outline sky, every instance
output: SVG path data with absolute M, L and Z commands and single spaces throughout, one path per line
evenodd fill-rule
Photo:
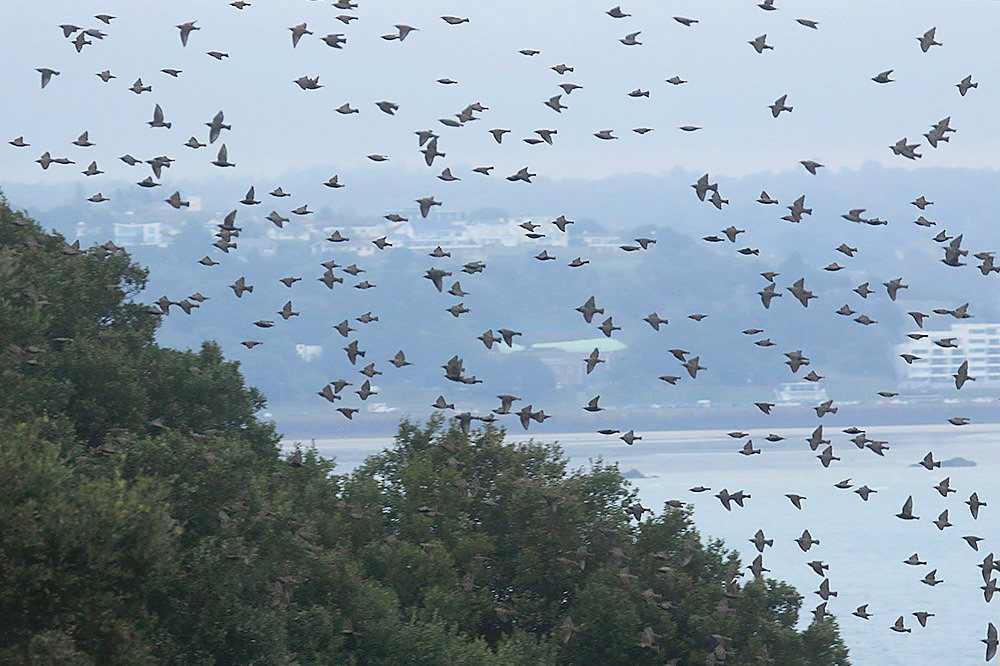
M 187 0 L 159 3 L 14 0 L 5 6 L 8 25 L 16 26 L 0 44 L 6 102 L 0 110 L 4 142 L 22 134 L 31 147 L 0 146 L 0 184 L 81 181 L 98 191 L 101 180 L 137 180 L 146 175 L 116 160 L 126 151 L 142 159 L 164 154 L 177 160 L 164 179 L 209 177 L 221 171 L 210 163 L 218 145 L 194 150 L 181 145 L 191 135 L 207 140 L 206 122 L 220 109 L 234 129 L 222 135 L 231 159 L 247 177 L 270 177 L 310 167 L 373 172 L 388 165 L 433 183 L 443 161 L 427 170 L 413 131 L 433 128 L 453 172 L 490 164 L 505 176 L 524 166 L 549 178 L 603 178 L 614 174 L 663 173 L 676 167 L 733 176 L 797 167 L 798 160 L 816 160 L 831 169 L 856 168 L 868 161 L 910 168 L 951 166 L 1000 167 L 1000 135 L 993 131 L 1000 93 L 988 78 L 1000 16 L 1000 3 L 983 0 L 812 3 L 777 0 L 777 11 L 761 11 L 752 0 L 709 2 L 624 2 L 625 19 L 608 17 L 611 1 L 566 0 L 465 3 L 449 0 L 360 2 L 354 11 L 335 9 L 330 1 L 256 0 L 240 11 L 223 0 Z M 64 22 L 109 33 L 78 54 L 58 26 Z M 946 115 L 958 131 L 947 145 L 932 151 L 920 135 Z M 476 101 L 490 108 L 475 121 L 453 129 L 439 123 Z M 918 163 L 893 155 L 888 146 L 904 136 L 925 145 Z M 557 114 L 542 103 L 560 91 L 560 82 L 584 86 L 561 99 L 568 108 Z M 43 171 L 33 162 L 44 150 L 78 164 Z M 922 54 L 915 38 L 934 25 L 942 45 Z M 554 146 L 522 143 L 538 129 L 557 129 Z M 987 79 L 963 99 L 953 85 L 969 74 Z M 380 39 L 398 23 L 418 27 L 403 42 Z M 773 119 L 767 106 L 784 93 L 794 111 Z M 200 28 L 182 48 L 176 24 L 194 20 Z M 292 82 L 302 75 L 320 76 L 321 90 L 303 91 Z M 154 105 L 160 104 L 172 129 L 149 128 Z M 312 32 L 293 49 L 289 27 L 305 22 Z M 758 55 L 747 42 L 764 33 L 774 49 Z M 342 49 L 332 49 L 318 38 L 342 32 L 348 40 Z M 61 71 L 43 91 L 37 67 Z M 395 116 L 385 115 L 373 103 L 384 99 L 400 105 Z M 70 143 L 85 129 L 96 146 L 81 149 Z M 139 76 L 153 91 L 138 96 L 127 89 Z M 106 174 L 87 178 L 79 173 L 93 159 Z M 890 68 L 896 82 L 880 86 L 869 79 Z M 501 146 L 487 132 L 494 127 L 512 129 Z M 624 46 L 619 40 L 635 30 L 642 45 Z M 619 140 L 601 141 L 592 133 L 611 128 Z M 91 16 L 102 12 L 119 16 L 108 27 Z M 441 15 L 468 17 L 470 22 L 449 26 Z M 576 70 L 560 76 L 549 68 L 563 62 Z M 334 110 L 346 102 L 361 111 L 345 116 Z M 816 31 L 796 23 L 796 17 L 820 21 Z M 94 74 L 107 68 L 117 77 L 106 84 Z M 670 17 L 695 17 L 699 22 L 687 28 Z M 222 62 L 205 55 L 210 49 L 230 53 Z M 183 70 L 176 80 L 158 71 L 164 67 Z M 359 17 L 348 26 L 334 18 L 344 13 Z M 676 74 L 689 82 L 675 87 L 664 81 Z M 374 163 L 365 156 L 384 153 L 390 162 Z M 690 134 L 676 129 L 683 124 L 704 128 Z M 649 90 L 649 97 L 628 97 L 634 89 Z M 637 126 L 655 129 L 642 136 L 629 131 Z M 528 47 L 541 52 L 530 58 L 517 52 Z M 443 76 L 459 82 L 451 86 L 435 82 Z

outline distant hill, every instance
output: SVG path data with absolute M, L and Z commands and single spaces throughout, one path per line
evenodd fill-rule
M 327 381 L 343 376 L 360 385 L 359 367 L 371 361 L 386 375 L 385 389 L 369 400 L 401 409 L 422 409 L 438 393 L 458 398 L 469 408 L 492 409 L 496 393 L 509 391 L 541 406 L 572 407 L 600 392 L 603 401 L 620 405 L 690 404 L 702 399 L 743 404 L 770 399 L 773 388 L 815 368 L 832 399 L 865 399 L 896 384 L 893 346 L 914 326 L 905 312 L 970 303 L 979 321 L 1000 321 L 994 290 L 996 274 L 984 278 L 972 265 L 957 270 L 938 262 L 944 251 L 931 237 L 943 229 L 963 236 L 971 253 L 1000 247 L 1000 231 L 980 212 L 1000 209 L 1000 175 L 991 170 L 937 169 L 885 169 L 873 163 L 857 171 L 764 173 L 737 179 L 718 178 L 719 190 L 731 203 L 721 211 L 698 200 L 690 186 L 700 174 L 675 170 L 659 176 L 621 176 L 594 181 L 541 179 L 517 189 L 518 210 L 510 210 L 511 184 L 501 178 L 465 177 L 466 186 L 451 196 L 445 183 L 424 189 L 414 174 L 376 181 L 369 172 L 342 173 L 337 207 L 316 207 L 310 223 L 348 228 L 379 223 L 386 212 L 416 208 L 412 199 L 432 193 L 444 203 L 440 210 L 476 219 L 540 214 L 546 233 L 559 233 L 547 223 L 560 213 L 578 223 L 569 227 L 570 247 L 549 251 L 558 261 L 534 260 L 546 239 L 509 249 L 493 247 L 454 249 L 451 258 L 437 260 L 402 246 L 360 257 L 349 249 L 369 246 L 370 237 L 355 237 L 347 244 L 272 241 L 262 217 L 273 208 L 292 218 L 283 231 L 294 231 L 306 224 L 284 209 L 307 202 L 330 201 L 319 170 L 286 175 L 272 183 L 256 183 L 259 207 L 236 205 L 251 183 L 221 178 L 180 187 L 183 196 L 199 196 L 201 211 L 174 210 L 159 201 L 169 193 L 150 194 L 133 186 L 109 195 L 108 207 L 66 203 L 43 216 L 72 239 L 82 221 L 86 242 L 107 239 L 128 209 L 130 221 L 160 221 L 175 234 L 169 247 L 130 247 L 137 260 L 151 267 L 150 293 L 180 299 L 196 291 L 212 298 L 188 317 L 174 308 L 158 334 L 165 345 L 196 348 L 205 337 L 218 340 L 230 357 L 244 359 L 244 373 L 269 395 L 272 406 L 307 410 L 327 407 L 315 394 Z M 583 365 L 583 357 L 560 359 L 532 348 L 533 344 L 602 337 L 594 327 L 609 316 L 623 329 L 613 335 L 627 346 L 588 378 L 586 392 L 560 366 Z M 212 247 L 208 222 L 235 208 L 244 231 L 228 256 Z M 645 252 L 587 248 L 580 242 L 584 231 L 618 236 L 624 244 L 641 235 L 658 240 Z M 502 326 L 523 332 L 516 352 L 487 351 L 476 335 Z M 446 382 L 439 367 L 455 353 L 487 384 L 469 387 Z M 422 276 L 431 265 L 451 271 L 469 295 L 462 300 L 438 292 Z M 327 258 L 367 270 L 330 290 L 317 281 Z M 707 369 L 694 382 L 666 349 L 688 349 Z M 765 311 L 756 292 L 767 284 L 759 272 L 776 270 L 779 298 Z M 796 225 L 780 220 L 791 200 L 803 194 L 812 213 Z M 588 326 L 574 309 L 592 295 L 608 310 Z M 803 309 L 786 289 L 799 277 L 819 298 Z M 782 353 L 802 348 L 813 364 L 793 377 Z M 840 217 L 852 207 L 889 222 L 882 227 L 849 222 Z M 362 364 L 352 368 L 341 348 L 355 338 L 367 352 Z M 243 274 L 256 287 L 253 294 L 237 300 L 227 285 Z M 36 203 L 38 191 L 8 185 L 15 206 Z M 866 327 L 833 312 L 845 304 L 879 323 Z M 731 225 L 744 230 L 734 243 L 701 241 Z M 908 286 L 894 303 L 887 298 L 882 283 L 900 276 Z M 488 264 L 483 275 L 463 275 L 460 265 L 476 259 Z M 414 365 L 398 370 L 386 362 L 401 347 Z M 276 312 L 289 299 L 302 315 L 284 323 Z M 654 311 L 671 322 L 656 333 L 642 318 Z M 331 327 L 346 318 L 357 331 L 344 339 Z M 877 293 L 863 300 L 850 290 L 864 281 Z M 772 207 L 755 203 L 762 188 L 782 203 Z M 936 203 L 923 212 L 908 203 L 922 194 Z M 281 201 L 265 193 L 278 184 L 295 196 Z M 471 311 L 456 319 L 444 309 L 460 301 Z M 277 281 L 291 273 L 304 279 L 289 290 Z M 364 326 L 352 320 L 370 310 L 380 321 Z M 578 270 L 564 263 L 578 254 L 592 262 Z M 222 265 L 206 269 L 195 262 L 208 253 Z M 296 346 L 322 347 L 307 363 Z M 251 323 L 276 318 L 279 325 L 264 332 Z M 266 342 L 249 352 L 238 344 L 247 338 Z M 842 243 L 859 249 L 853 258 L 834 250 Z M 934 317 L 925 326 L 947 328 L 950 318 Z M 937 223 L 928 229 L 912 223 L 920 214 Z M 660 375 L 682 376 L 676 387 L 656 379 Z M 351 288 L 363 279 L 378 285 L 369 291 Z M 758 337 L 740 334 L 746 327 L 764 329 Z M 697 312 L 710 315 L 699 324 L 686 317 Z M 765 348 L 752 343 L 767 336 L 776 344 Z M 833 261 L 846 268 L 834 273 L 822 269 Z M 744 247 L 759 251 L 759 256 L 737 254 Z

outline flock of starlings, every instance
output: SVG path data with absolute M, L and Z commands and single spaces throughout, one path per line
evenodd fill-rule
M 516 415 L 524 428 L 550 417 L 530 404 L 513 412 L 518 396 L 499 394 L 500 406 L 484 417 L 462 412 L 455 417 L 467 433 L 473 420 L 489 422 L 503 415 Z M 97 26 L 84 27 L 66 23 L 57 27 L 78 53 L 109 36 L 116 16 L 96 14 Z M 236 250 L 241 227 L 236 226 L 237 210 L 232 210 L 218 227 L 213 251 L 197 262 L 208 268 L 219 263 L 211 255 Z M 151 172 L 136 183 L 142 188 L 158 188 L 163 171 L 176 161 L 162 154 L 143 161 L 125 153 L 120 159 L 131 167 L 149 165 Z M 195 135 L 177 145 L 196 150 L 215 144 L 229 127 L 221 110 L 206 125 L 203 142 Z M 943 231 L 932 239 L 943 247 L 942 263 L 952 267 L 966 266 L 962 234 L 952 238 Z M 173 305 L 189 314 L 209 299 L 197 292 L 178 301 L 164 296 L 148 309 L 156 315 L 167 315 Z M 819 620 L 827 616 L 827 600 L 838 595 L 830 587 L 827 564 L 815 559 L 807 564 L 823 579 L 816 593 L 823 601 L 812 613 Z M 697 197 L 721 210 L 729 203 L 707 173 L 691 185 Z M 322 262 L 323 273 L 317 278 L 330 289 L 345 281 L 334 269 L 355 278 L 365 270 L 354 264 L 344 267 L 331 260 Z M 825 467 L 838 459 L 820 424 L 806 441 Z M 427 167 L 443 156 L 435 130 L 415 130 Z M 452 116 L 438 120 L 443 127 L 458 129 L 490 109 L 476 101 Z M 999 588 L 994 574 L 1000 567 L 991 552 L 981 563 L 984 599 L 989 603 Z M 863 430 L 855 427 L 844 429 L 856 446 L 884 457 L 888 442 L 870 439 Z M 467 385 L 483 382 L 465 372 L 464 361 L 456 355 L 443 364 L 445 378 Z M 570 108 L 563 101 L 582 86 L 563 81 L 557 85 L 561 92 L 539 102 L 558 114 Z M 765 571 L 762 553 L 774 543 L 759 529 L 750 541 L 759 553 L 747 568 L 759 579 Z M 478 337 L 488 350 L 501 343 L 510 346 L 521 332 L 507 329 L 489 330 Z M 932 125 L 924 137 L 932 149 L 952 138 L 949 116 Z M 706 368 L 686 349 L 669 349 L 692 380 Z M 767 284 L 758 292 L 764 309 L 783 294 L 775 282 L 778 272 L 760 273 Z M 920 145 L 904 137 L 888 146 L 894 155 L 913 160 L 921 158 Z M 812 213 L 802 195 L 788 206 L 782 221 L 798 223 Z M 317 394 L 333 404 L 342 399 L 342 391 L 353 383 L 341 378 L 322 387 Z M 356 392 L 362 402 L 375 394 L 370 380 L 381 373 L 371 362 L 359 371 L 366 377 Z M 799 278 L 785 289 L 805 308 L 817 297 Z M 331 5 L 342 13 L 333 18 L 348 26 L 358 18 L 356 2 L 338 0 Z M 728 511 L 752 498 L 747 492 L 722 490 L 715 495 Z M 192 34 L 203 29 L 194 20 L 177 25 L 180 47 L 197 42 Z M 731 226 L 702 240 L 712 243 L 735 243 L 744 230 Z M 588 324 L 605 311 L 592 296 L 576 309 Z M 453 271 L 431 266 L 424 275 L 440 293 Z M 983 275 L 1000 271 L 990 250 L 973 254 Z M 888 221 L 864 216 L 865 209 L 852 209 L 841 217 L 857 224 L 885 225 Z M 984 640 L 987 662 L 998 652 L 997 627 L 989 622 Z M 420 28 L 399 23 L 381 39 L 402 42 Z M 915 38 L 924 54 L 941 45 L 933 27 Z M 54 157 L 47 149 L 36 161 L 43 169 L 76 163 L 67 157 Z M 784 353 L 793 375 L 810 362 L 801 349 Z M 303 22 L 288 28 L 292 49 L 314 32 Z M 553 145 L 557 129 L 538 129 L 523 142 Z M 745 441 L 738 452 L 746 456 L 761 454 L 746 432 L 730 432 L 729 437 Z M 781 94 L 768 109 L 777 123 L 783 112 L 792 113 L 787 94 Z M 866 326 L 878 323 L 845 304 L 835 312 Z M 153 129 L 171 130 L 161 105 L 155 104 L 149 126 Z M 972 317 L 966 305 L 934 309 L 935 314 L 963 319 Z M 293 81 L 303 92 L 323 88 L 318 76 L 304 75 Z M 529 222 L 520 224 L 529 239 L 543 239 L 550 227 Z M 319 38 L 333 49 L 343 49 L 349 40 L 346 33 L 331 33 Z M 223 141 L 211 163 L 220 168 L 235 167 Z M 762 57 L 774 47 L 763 33 L 747 42 Z M 889 298 L 895 301 L 900 290 L 909 288 L 900 277 L 882 283 Z M 356 338 L 343 347 L 352 366 L 365 354 Z M 657 240 L 637 237 L 634 244 L 620 246 L 624 252 L 648 251 Z M 429 195 L 416 200 L 423 218 L 443 203 Z M 604 362 L 597 347 L 582 361 L 588 375 Z M 956 389 L 973 380 L 965 360 L 954 372 Z M 39 66 L 41 88 L 47 88 L 61 74 L 58 70 Z M 975 520 L 986 503 L 974 491 L 965 503 Z M 918 520 L 910 495 L 895 516 L 902 520 Z M 527 166 L 506 177 L 511 182 L 531 183 L 535 175 Z M 255 288 L 242 276 L 230 286 L 238 299 Z M 598 431 L 605 435 L 617 435 L 630 446 L 642 436 L 609 428 Z M 820 542 L 806 529 L 796 541 L 804 553 Z M 475 260 L 455 269 L 470 276 L 485 271 L 486 265 Z M 955 85 L 962 97 L 980 85 L 968 75 Z M 618 40 L 626 47 L 642 46 L 641 31 L 633 31 Z M 152 86 L 139 78 L 126 89 L 137 95 L 152 93 Z M 894 83 L 892 68 L 870 77 L 876 86 Z M 608 316 L 597 328 L 608 338 L 621 328 Z M 654 648 L 656 635 L 648 627 L 639 634 L 639 645 Z M 164 200 L 176 210 L 189 205 L 177 190 Z M 932 523 L 942 531 L 952 526 L 946 507 Z M 391 116 L 400 108 L 396 102 L 376 101 L 376 109 Z M 656 331 L 669 322 L 654 312 L 643 320 Z M 955 492 L 947 477 L 933 487 L 946 499 Z M 252 185 L 239 204 L 250 207 L 261 204 Z M 613 20 L 626 21 L 631 15 L 617 5 L 605 13 Z M 299 315 L 290 300 L 276 313 L 284 320 Z M 471 19 L 441 15 L 440 19 L 457 30 Z M 266 218 L 279 228 L 291 220 L 274 209 Z M 912 632 L 903 614 L 889 626 L 895 632 Z M 685 28 L 698 29 L 699 20 L 675 15 L 672 19 Z M 941 583 L 936 567 L 919 580 L 930 587 Z M 910 614 L 923 628 L 935 614 L 919 610 Z M 401 349 L 388 363 L 398 369 L 410 365 Z M 430 405 L 437 410 L 454 410 L 454 405 L 441 395 Z M 814 408 L 819 418 L 838 409 L 830 400 Z M 85 130 L 72 144 L 84 149 L 95 145 Z M 273 203 L 292 195 L 278 186 L 266 196 Z M 942 464 L 929 452 L 919 464 L 930 471 Z M 825 165 L 805 159 L 799 164 L 813 176 Z M 562 234 L 573 221 L 561 216 L 549 223 Z M 820 22 L 802 17 L 794 20 L 805 29 L 821 30 Z M 558 78 L 574 71 L 573 66 L 558 63 L 550 68 Z M 382 251 L 393 246 L 385 236 L 366 240 Z M 346 339 L 354 330 L 347 319 L 333 327 Z M 509 128 L 488 129 L 497 144 L 503 144 Z M 104 173 L 94 160 L 81 172 L 88 178 Z M 764 206 L 779 206 L 779 202 L 763 190 L 757 202 Z M 934 203 L 921 195 L 910 203 L 922 212 Z M 611 129 L 595 131 L 595 138 L 605 141 L 619 139 Z M 853 289 L 863 299 L 876 292 L 866 282 Z M 931 566 L 915 553 L 903 562 L 914 567 Z M 104 85 L 117 78 L 109 69 L 94 73 Z M 289 215 L 302 216 L 313 214 L 305 203 L 289 210 Z M 351 241 L 337 230 L 327 240 L 334 246 Z M 462 180 L 448 167 L 437 178 L 446 182 Z M 864 484 L 854 490 L 865 502 L 875 490 Z M 638 503 L 627 510 L 638 521 L 648 510 Z M 446 309 L 456 318 L 469 311 L 460 302 Z M 929 314 L 913 311 L 908 313 L 920 329 Z M 446 292 L 460 298 L 467 294 L 456 280 Z M 981 536 L 962 536 L 970 548 L 979 551 Z M 379 320 L 369 311 L 355 319 L 363 326 Z M 866 603 L 852 613 L 865 621 L 872 616 Z M 32 145 L 21 135 L 8 143 L 21 150 Z M 359 407 L 335 407 L 346 419 L 352 419 Z M 601 412 L 598 395 L 582 408 L 590 412 Z M 801 511 L 804 495 L 787 494 L 793 507 Z M 757 6 L 766 13 L 778 10 L 773 0 L 765 0 Z M 836 250 L 851 258 L 859 250 L 842 243 Z M 341 114 L 362 113 L 347 102 L 335 110 Z M 323 184 L 332 189 L 345 187 L 336 174 Z M 954 337 L 931 341 L 941 348 L 955 347 Z M 280 280 L 289 290 L 303 278 L 291 275 Z M 239 0 L 229 4 L 237 10 L 252 10 L 252 3 Z M 438 246 L 429 256 L 446 260 L 451 254 Z M 110 200 L 98 191 L 87 200 L 98 205 Z M 471 170 L 489 178 L 494 167 L 485 165 Z M 276 321 L 264 318 L 253 323 L 262 329 L 273 327 Z M 753 403 L 766 415 L 775 404 L 764 401 Z M 590 262 L 578 256 L 568 264 L 576 270 Z M 573 634 L 572 620 L 560 629 L 566 641 Z M 914 223 L 927 228 L 936 224 L 920 214 Z M 681 380 L 683 375 L 664 375 L 659 378 L 672 385 Z M 160 73 L 180 78 L 181 70 L 163 67 Z M 759 255 L 759 248 L 744 247 L 737 251 L 744 255 Z M 385 216 L 391 223 L 408 221 L 396 212 Z M 534 258 L 543 262 L 557 259 L 544 250 Z M 674 75 L 665 82 L 676 87 L 688 82 Z M 364 279 L 352 285 L 359 290 L 376 287 Z M 818 382 L 822 377 L 812 369 L 803 379 Z M 757 337 L 765 331 L 748 327 L 741 333 Z M 526 48 L 518 53 L 533 58 L 542 51 Z M 957 427 L 967 424 L 969 419 L 957 417 L 948 420 Z M 109 253 L 122 249 L 109 241 L 101 248 Z M 227 53 L 211 50 L 206 55 L 221 61 Z M 635 89 L 630 97 L 649 97 L 649 90 Z M 82 253 L 78 241 L 66 248 L 67 253 Z M 250 349 L 265 342 L 247 339 L 241 343 Z M 845 268 L 834 261 L 823 269 L 833 272 Z M 631 131 L 642 136 L 654 129 L 639 126 Z M 366 155 L 373 162 L 388 161 L 386 155 Z M 767 337 L 754 342 L 762 347 L 775 345 Z M 680 131 L 696 132 L 702 128 L 685 124 Z M 712 489 L 699 485 L 689 490 L 696 494 Z M 440 78 L 437 84 L 456 85 L 453 79 Z M 771 433 L 765 439 L 771 443 L 784 438 Z M 850 478 L 835 485 L 850 490 Z M 878 395 L 889 399 L 896 394 L 886 390 Z M 913 339 L 928 337 L 919 332 L 908 334 Z M 688 316 L 698 322 L 707 315 L 693 314 Z M 907 364 L 918 357 L 903 354 Z

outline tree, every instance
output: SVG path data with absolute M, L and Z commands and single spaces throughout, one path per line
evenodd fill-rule
M 488 426 L 466 437 L 455 423 L 446 428 L 440 418 L 432 418 L 424 428 L 403 421 L 393 447 L 371 458 L 344 482 L 345 503 L 359 512 L 351 525 L 354 544 L 361 550 L 367 573 L 395 591 L 405 610 L 444 619 L 470 635 L 481 636 L 496 649 L 516 630 L 532 634 L 557 655 L 554 663 L 662 663 L 666 656 L 700 664 L 710 652 L 731 665 L 757 663 L 758 654 L 770 655 L 777 663 L 816 666 L 848 663 L 834 623 L 818 623 L 802 634 L 794 630 L 802 599 L 791 587 L 773 580 L 738 583 L 740 559 L 717 542 L 703 545 L 691 521 L 690 509 L 667 506 L 661 514 L 635 524 L 626 512 L 637 496 L 615 466 L 594 460 L 589 469 L 570 470 L 558 445 L 507 443 L 503 431 Z
M 149 634 L 157 621 L 152 610 L 180 574 L 175 538 L 178 528 L 163 504 L 163 492 L 146 479 L 128 485 L 122 478 L 90 479 L 76 473 L 59 455 L 58 447 L 40 436 L 37 429 L 25 425 L 0 429 L 0 551 L 0 614 L 5 628 L 0 639 L 0 662 L 12 664 L 52 664 L 70 666 L 89 664 L 157 664 Z
M 834 621 L 814 622 L 804 633 L 794 630 L 802 599 L 790 586 L 770 580 L 739 583 L 739 559 L 719 542 L 702 544 L 687 508 L 670 507 L 648 519 L 636 506 L 637 494 L 614 466 L 599 461 L 572 471 L 557 444 L 513 443 L 491 424 L 467 434 L 438 415 L 423 425 L 403 421 L 394 444 L 349 474 L 335 474 L 335 464 L 309 449 L 283 454 L 273 426 L 256 419 L 265 399 L 211 341 L 196 352 L 161 348 L 154 339 L 158 316 L 136 299 L 146 273 L 114 246 L 77 248 L 0 202 L 0 428 L 0 638 L 0 662 L 45 666 L 335 663 L 368 666 L 459 664 L 513 666 L 601 663 L 660 664 L 666 659 L 740 666 L 768 658 L 793 666 L 844 666 L 848 660 Z

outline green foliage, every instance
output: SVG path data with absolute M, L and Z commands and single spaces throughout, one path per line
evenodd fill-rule
M 424 427 L 402 422 L 394 447 L 371 457 L 344 482 L 344 502 L 357 513 L 349 525 L 352 542 L 361 545 L 367 574 L 393 589 L 406 610 L 444 619 L 469 635 L 479 635 L 501 655 L 509 638 L 519 632 L 539 638 L 531 653 L 552 664 L 605 663 L 662 664 L 666 657 L 702 664 L 710 651 L 729 664 L 756 664 L 762 650 L 778 663 L 798 666 L 848 664 L 835 624 L 826 621 L 801 634 L 795 630 L 802 599 L 790 586 L 771 580 L 738 583 L 739 559 L 717 542 L 703 545 L 693 526 L 688 509 L 669 508 L 637 525 L 624 511 L 637 497 L 615 467 L 596 460 L 587 469 L 569 470 L 558 445 L 504 442 L 504 433 L 488 426 L 465 437 L 456 425 L 434 418 Z M 650 647 L 641 646 L 640 635 L 647 627 L 655 637 Z M 568 617 L 575 630 L 563 630 Z
M 147 636 L 156 623 L 150 608 L 178 579 L 177 527 L 165 508 L 163 493 L 145 478 L 129 484 L 120 478 L 93 480 L 79 474 L 59 456 L 58 448 L 27 426 L 7 427 L 0 434 L 0 560 L 0 617 L 4 617 L 4 637 L 0 639 L 0 663 L 97 664 L 156 664 Z
M 102 444 L 113 430 L 147 435 L 157 428 L 149 423 L 158 419 L 169 428 L 196 431 L 211 429 L 255 429 L 255 447 L 274 447 L 275 437 L 253 418 L 264 402 L 258 390 L 245 387 L 237 364 L 225 361 L 216 343 L 205 343 L 199 353 L 160 349 L 153 340 L 159 319 L 145 306 L 132 300 L 146 283 L 146 272 L 119 249 L 98 246 L 85 250 L 73 248 L 57 233 L 48 234 L 29 217 L 11 210 L 0 196 L 0 322 L 0 354 L 5 362 L 0 365 L 0 419 L 25 420 L 45 415 L 50 434 L 71 428 L 79 441 L 93 447 Z
M 282 455 L 274 428 L 255 417 L 265 402 L 212 342 L 195 352 L 164 349 L 155 344 L 156 317 L 133 300 L 146 277 L 120 250 L 75 249 L 0 201 L 0 489 L 0 663 L 70 666 L 122 665 L 213 666 L 225 664 L 390 666 L 451 664 L 521 666 L 609 663 L 660 664 L 669 659 L 704 664 L 709 653 L 733 666 L 756 664 L 763 649 L 780 665 L 845 666 L 848 656 L 832 619 L 795 631 L 802 597 L 777 580 L 738 582 L 739 560 L 718 542 L 702 544 L 688 510 L 670 507 L 638 524 L 624 511 L 637 497 L 615 466 L 599 461 L 571 471 L 558 445 L 506 442 L 504 432 L 488 426 L 469 435 L 437 416 L 423 426 L 403 421 L 394 444 L 345 476 L 312 448 Z

